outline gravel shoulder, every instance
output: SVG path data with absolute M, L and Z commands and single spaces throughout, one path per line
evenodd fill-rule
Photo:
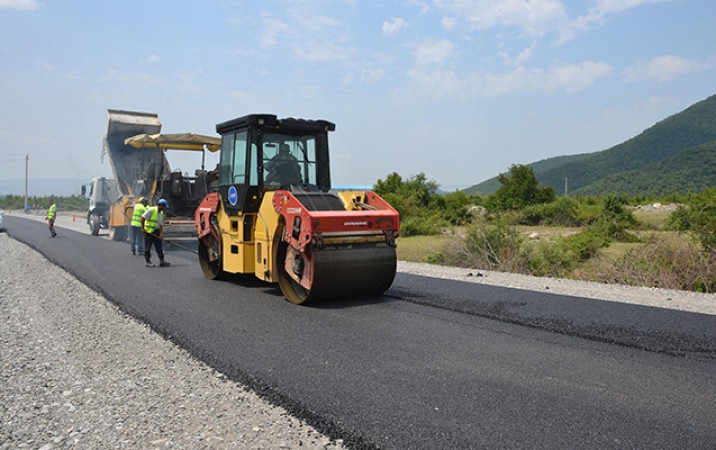
M 0 397 L 0 450 L 19 448 L 162 448 L 265 449 L 288 448 L 325 449 L 343 448 L 342 441 L 334 441 L 223 376 L 151 331 L 148 327 L 125 315 L 104 298 L 30 248 L 0 232 Z M 444 267 L 399 261 L 398 271 L 431 277 L 577 296 L 716 315 L 716 295 L 622 286 Z M 55 227 L 88 232 L 83 218 L 69 214 L 59 214 Z M 43 216 L 23 215 L 19 217 L 43 221 Z
M 139 322 L 125 315 L 104 298 L 30 248 L 0 232 L 0 399 L 0 450 L 29 448 L 45 450 L 65 448 L 278 449 L 282 448 L 343 449 L 341 441 L 334 441 L 289 414 L 282 408 L 273 406 L 195 359 Z

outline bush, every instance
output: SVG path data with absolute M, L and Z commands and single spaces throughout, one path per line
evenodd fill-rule
M 574 199 L 566 197 L 560 197 L 555 201 L 548 203 L 529 206 L 523 209 L 519 216 L 519 223 L 525 225 L 533 225 L 560 226 L 573 227 L 580 226 L 582 222 L 579 217 L 579 202 Z
M 614 283 L 670 289 L 676 289 L 711 293 L 716 292 L 716 253 L 706 253 L 701 251 L 692 244 L 683 242 L 675 243 L 667 243 L 660 241 L 653 241 L 628 252 L 616 261 L 604 259 L 597 261 L 591 277 L 581 277 L 610 283 Z
M 505 271 L 521 273 L 529 273 L 529 266 L 527 256 L 521 249 L 523 240 L 518 231 L 513 227 L 503 222 L 499 222 L 493 225 L 483 220 L 479 220 L 474 224 L 468 227 L 463 238 L 452 242 L 450 246 L 446 248 L 441 258 L 432 258 L 444 264 L 453 264 L 458 266 L 489 270 Z
M 625 200 L 612 195 L 608 195 L 604 198 L 600 213 L 590 224 L 587 231 L 593 235 L 602 237 L 607 239 L 607 243 L 612 240 L 616 240 L 622 242 L 639 242 L 638 238 L 628 233 L 628 229 L 638 225 L 639 223 L 633 215 L 631 211 L 625 208 Z
M 557 277 L 566 276 L 583 262 L 598 255 L 600 249 L 608 246 L 609 240 L 603 236 L 587 231 L 562 238 L 555 242 L 537 242 L 529 244 L 529 264 L 532 275 Z
M 472 216 L 468 207 L 477 200 L 460 191 L 455 192 L 433 196 L 429 205 L 429 209 L 436 211 L 446 220 L 452 225 L 456 226 L 463 225 L 469 222 Z
M 716 248 L 716 189 L 710 189 L 701 194 L 695 195 L 690 198 L 687 206 L 681 206 L 670 216 L 670 225 L 677 230 L 689 232 L 700 242 L 706 252 L 713 253 Z
M 401 220 L 400 229 L 400 235 L 406 237 L 420 235 L 425 235 L 425 236 L 441 234 L 445 228 L 450 226 L 448 222 L 436 215 L 430 216 L 409 216 L 406 218 Z
M 537 276 L 548 276 L 552 277 L 565 276 L 575 266 L 575 260 L 574 256 L 567 248 L 567 246 L 550 242 L 547 243 L 537 242 L 529 245 L 529 265 L 531 274 Z

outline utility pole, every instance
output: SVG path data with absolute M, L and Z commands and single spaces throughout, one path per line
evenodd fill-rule
M 29 155 L 26 155 L 25 176 L 25 200 L 24 207 L 25 211 L 27 210 L 28 200 L 28 171 L 29 159 Z
M 568 177 L 565 177 L 564 188 L 564 196 L 567 197 L 568 195 Z

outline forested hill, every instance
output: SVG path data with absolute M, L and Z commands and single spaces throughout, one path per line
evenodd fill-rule
M 597 194 L 615 191 L 617 185 L 622 186 L 624 194 L 628 192 L 643 194 L 661 192 L 669 186 L 692 186 L 686 192 L 694 190 L 699 191 L 716 184 L 716 180 L 712 178 L 706 180 L 705 185 L 695 182 L 677 181 L 687 173 L 696 174 L 700 169 L 683 166 L 686 164 L 707 164 L 702 158 L 708 159 L 708 151 L 702 151 L 713 147 L 706 146 L 686 157 L 689 152 L 685 152 L 680 159 L 676 155 L 705 143 L 716 141 L 716 95 L 693 105 L 683 111 L 657 123 L 637 136 L 611 148 L 600 152 L 552 158 L 531 164 L 540 183 L 553 186 L 560 195 L 564 192 L 565 178 L 568 178 L 569 193 L 588 194 Z M 659 166 L 659 177 L 665 180 L 662 186 L 651 188 L 649 183 L 640 185 L 640 190 L 636 192 L 631 188 L 627 189 L 623 183 L 613 184 L 617 179 L 625 181 L 629 178 L 640 177 L 639 172 L 650 171 Z M 500 186 L 495 178 L 465 189 L 466 193 L 479 193 L 485 196 L 495 191 Z M 624 176 L 614 178 L 618 173 Z M 675 180 L 666 182 L 670 177 Z M 704 176 L 709 171 L 704 169 Z M 704 180 L 700 175 L 697 179 Z M 649 175 L 644 175 L 646 181 Z

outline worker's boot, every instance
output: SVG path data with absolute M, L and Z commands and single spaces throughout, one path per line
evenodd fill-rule
M 160 267 L 167 267 L 171 265 L 170 263 L 165 261 L 165 260 L 161 259 L 163 260 L 160 260 Z

